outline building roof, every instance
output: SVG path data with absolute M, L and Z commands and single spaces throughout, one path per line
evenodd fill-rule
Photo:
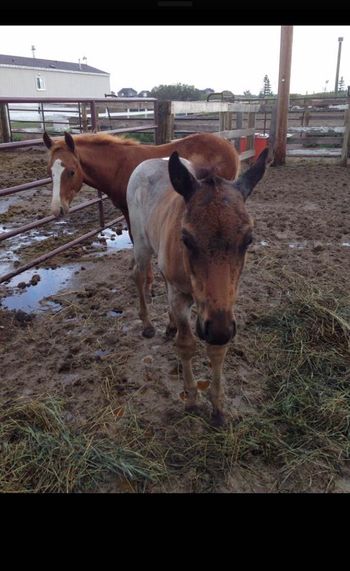
M 137 91 L 135 89 L 131 88 L 122 88 L 122 89 L 118 91 L 118 95 L 124 92 L 129 94 L 132 95 L 134 94 L 137 95 Z
M 59 70 L 79 72 L 107 74 L 109 75 L 108 72 L 103 71 L 83 63 L 77 63 L 43 59 L 39 58 L 6 55 L 0 54 L 0 65 L 17 66 L 33 68 L 45 68 L 49 70 Z

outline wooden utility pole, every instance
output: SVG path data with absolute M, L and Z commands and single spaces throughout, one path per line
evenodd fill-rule
M 273 165 L 276 166 L 285 164 L 288 121 L 289 94 L 290 84 L 291 64 L 292 52 L 293 26 L 281 26 L 280 58 L 279 67 L 279 75 L 278 90 L 277 107 L 276 134 L 274 152 L 274 158 Z
M 335 89 L 334 90 L 336 95 L 338 93 L 339 85 L 339 71 L 341 55 L 341 52 L 343 37 L 339 37 L 338 40 L 338 48 L 337 65 L 336 70 L 335 85 Z

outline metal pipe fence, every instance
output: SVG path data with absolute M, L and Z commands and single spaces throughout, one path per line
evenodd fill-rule
M 108 109 L 111 104 L 134 104 L 140 101 L 153 104 L 153 117 L 148 119 L 151 123 L 144 126 L 102 130 L 107 133 L 116 134 L 151 131 L 155 132 L 158 126 L 155 122 L 156 99 L 150 98 L 119 98 L 115 100 L 80 98 L 82 99 L 60 98 L 39 99 L 35 98 L 15 98 L 11 99 L 0 97 L 0 106 L 7 107 L 7 117 L 9 117 L 8 108 L 9 103 L 38 103 L 42 114 L 42 132 L 49 124 L 45 117 L 45 110 L 43 105 L 45 102 L 63 104 L 71 103 L 78 104 L 78 119 L 80 131 L 96 132 L 100 130 L 100 125 L 98 109 L 98 104 L 104 104 Z M 0 283 L 6 282 L 15 276 L 31 268 L 39 265 L 43 262 L 88 239 L 107 228 L 123 220 L 123 215 L 106 222 L 103 204 L 108 197 L 97 191 L 98 197 L 78 205 L 70 209 L 71 214 L 97 204 L 98 208 L 98 227 L 26 263 L 0 277 Z M 18 228 L 0 233 L 0 243 L 6 240 L 55 221 L 55 217 L 51 215 L 42 219 L 22 225 Z M 11 195 L 30 189 L 46 185 L 52 182 L 51 177 L 29 182 L 11 187 L 0 189 L 0 198 Z M 40 138 L 21 141 L 10 141 L 0 144 L 0 151 L 43 145 L 42 133 L 41 131 Z M 3 124 L 2 133 L 12 138 L 14 132 L 10 124 L 8 130 Z M 90 105 L 90 113 L 86 113 L 86 105 Z M 1 118 L 6 117 L 6 113 L 2 113 Z M 118 119 L 109 117 L 113 121 Z M 82 108 L 85 104 L 85 113 Z

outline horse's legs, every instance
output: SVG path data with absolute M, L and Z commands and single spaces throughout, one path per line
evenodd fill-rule
M 167 290 L 169 302 L 169 309 L 168 313 L 169 317 L 169 321 L 166 327 L 166 331 L 165 334 L 167 339 L 171 339 L 171 338 L 175 337 L 177 331 L 177 327 L 175 318 L 173 313 L 170 308 L 169 288 L 168 283 L 165 278 L 164 274 L 161 272 L 164 279 Z
M 138 290 L 140 306 L 139 316 L 143 323 L 143 336 L 148 338 L 153 337 L 155 333 L 155 329 L 149 317 L 149 316 L 145 293 L 145 287 L 147 279 L 147 271 L 151 263 L 151 252 L 146 250 L 135 252 L 135 263 L 133 271 L 133 276 Z
M 175 341 L 177 352 L 182 363 L 182 367 L 184 383 L 184 387 L 187 398 L 185 402 L 185 410 L 192 411 L 196 409 L 198 402 L 198 391 L 197 384 L 194 380 L 192 370 L 192 359 L 195 353 L 196 342 L 190 326 L 190 313 L 193 302 L 192 296 L 186 295 L 180 292 L 175 288 L 167 283 L 168 297 L 170 309 L 169 314 L 176 324 L 177 329 L 177 333 Z
M 154 278 L 154 274 L 153 273 L 151 260 L 150 259 L 146 272 L 145 292 L 147 296 L 148 294 L 149 300 L 151 297 L 151 289 Z M 122 212 L 125 218 L 127 225 L 130 238 L 132 243 L 134 244 L 133 236 L 131 230 L 130 219 L 129 215 L 128 210 L 123 209 Z M 129 268 L 130 270 L 134 270 L 135 263 L 135 259 L 133 258 Z
M 218 426 L 222 425 L 224 422 L 224 413 L 223 409 L 224 397 L 224 390 L 222 384 L 222 373 L 223 365 L 228 346 L 227 344 L 220 346 L 207 344 L 207 354 L 210 360 L 212 368 L 212 381 L 210 386 L 209 395 L 213 408 L 212 419 L 214 424 Z
M 166 332 L 165 332 L 167 340 L 172 338 L 175 337 L 175 336 L 177 332 L 177 327 L 175 318 L 171 310 L 168 313 L 169 317 L 169 321 L 166 327 Z
M 154 277 L 151 260 L 150 261 L 146 270 L 146 277 L 145 292 L 149 299 L 152 297 L 152 293 L 151 293 Z

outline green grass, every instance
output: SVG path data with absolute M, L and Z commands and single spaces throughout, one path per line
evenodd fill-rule
M 132 482 L 157 480 L 159 467 L 154 463 L 145 460 L 141 453 L 133 451 L 126 446 L 121 446 L 97 430 L 91 432 L 88 428 L 84 430 L 71 428 L 63 421 L 63 403 L 56 399 L 49 398 L 26 401 L 2 402 L 0 410 L 0 492 L 76 492 L 97 491 L 102 483 L 112 476 Z
M 262 473 L 275 473 L 274 489 L 281 491 L 329 490 L 350 459 L 350 297 L 335 298 L 332 292 L 321 291 L 305 282 L 300 276 L 292 276 L 280 306 L 267 315 L 258 318 L 247 327 L 251 330 L 248 338 L 256 340 L 250 356 L 261 372 L 262 396 L 255 413 L 246 413 L 238 418 L 231 418 L 228 410 L 228 420 L 224 429 L 216 430 L 202 417 L 185 417 L 180 413 L 172 418 L 156 436 L 158 451 L 157 460 L 166 466 L 168 482 L 186 482 L 188 492 L 215 492 L 226 484 L 229 476 L 239 467 L 249 471 L 258 464 Z M 146 431 L 142 434 L 139 428 L 136 450 L 141 450 L 147 440 Z M 128 429 L 129 436 L 134 431 L 131 424 Z M 153 439 L 156 433 L 148 427 Z
M 273 426 L 274 459 L 280 468 L 281 483 L 306 489 L 313 483 L 324 481 L 330 482 L 341 470 L 350 453 L 350 299 L 347 295 L 337 300 L 331 292 L 323 292 L 296 276 L 284 300 L 283 306 L 256 321 L 254 326 L 257 342 L 259 364 L 266 377 L 266 399 L 258 419 L 264 426 Z M 266 440 L 256 426 L 255 438 L 257 445 L 264 446 Z
M 164 420 L 146 421 L 143 413 L 130 402 L 121 406 L 122 414 L 115 414 L 121 402 L 115 401 L 114 392 L 105 386 L 106 407 L 81 426 L 67 425 L 64 419 L 64 403 L 55 399 L 3 402 L 0 408 L 0 491 L 52 492 L 100 491 L 104 482 L 111 478 L 118 478 L 130 483 L 134 492 L 155 491 L 215 492 L 225 489 L 232 490 L 232 480 L 238 472 L 247 476 L 247 490 L 255 490 L 257 484 L 268 477 L 271 490 L 283 492 L 329 491 L 350 460 L 350 296 L 317 289 L 299 276 L 291 275 L 280 282 L 284 284 L 280 304 L 267 314 L 255 317 L 246 327 L 250 342 L 249 361 L 259 372 L 261 379 L 261 397 L 255 405 L 255 410 L 234 415 L 227 411 L 227 423 L 223 429 L 215 429 L 209 422 L 209 404 L 204 404 L 201 416 L 185 415 L 181 405 L 164 412 Z

